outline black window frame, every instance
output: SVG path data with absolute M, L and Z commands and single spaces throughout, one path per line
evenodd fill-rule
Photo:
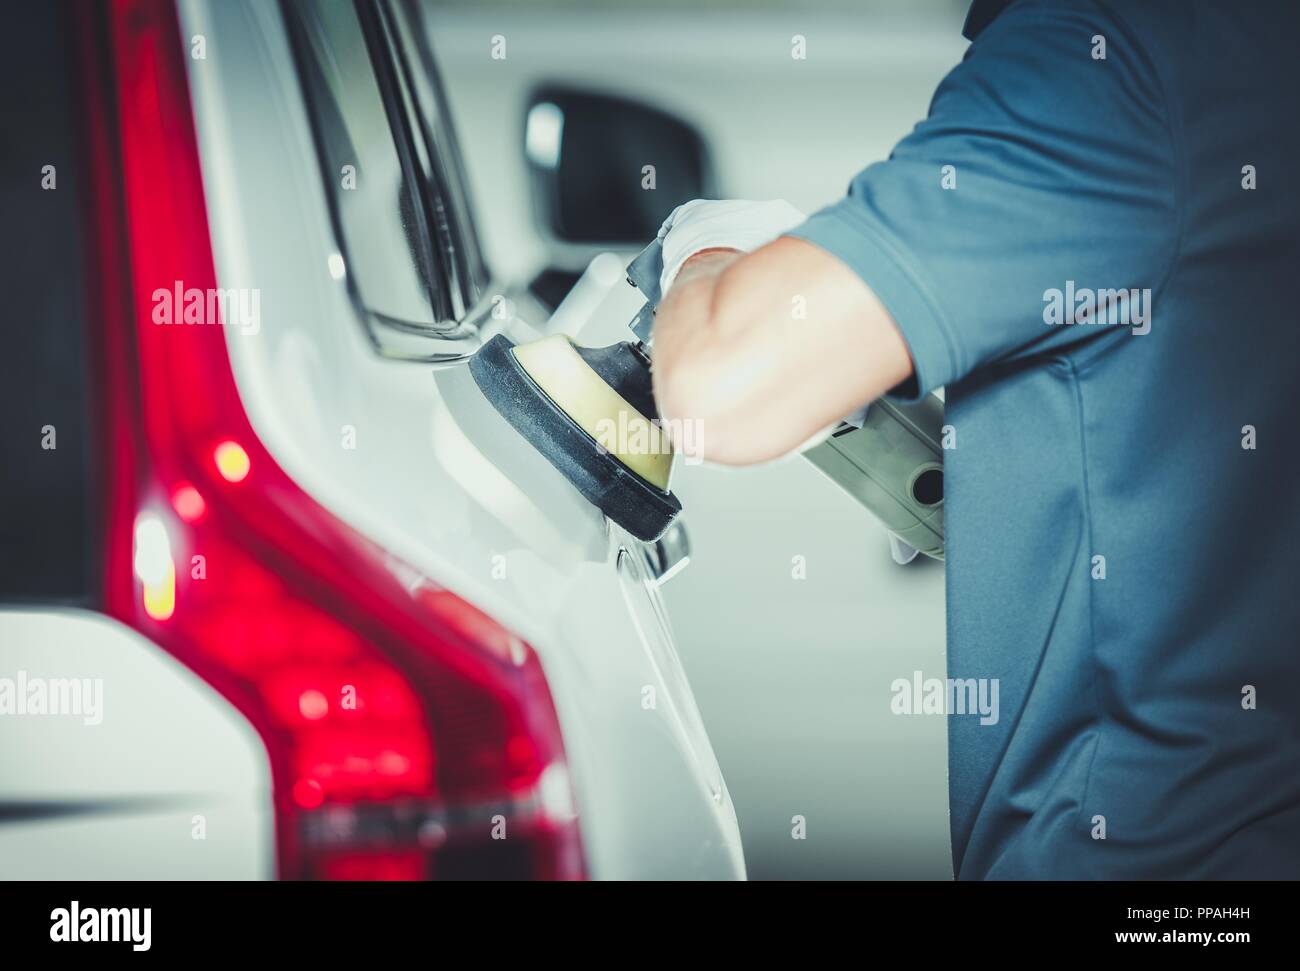
M 446 230 L 446 251 L 457 290 L 465 301 L 464 314 L 472 314 L 489 289 L 490 277 L 483 258 L 463 166 L 463 160 L 441 76 L 424 30 L 424 23 L 418 0 L 376 0 L 391 26 L 393 59 L 401 67 L 412 102 L 411 125 L 421 133 L 430 166 L 428 177 L 436 189 L 436 197 L 445 205 L 446 221 L 439 224 Z

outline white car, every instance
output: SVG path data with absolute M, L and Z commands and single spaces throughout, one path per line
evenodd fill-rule
M 6 328 L 0 603 L 0 878 L 743 878 L 745 871 L 735 813 L 676 653 L 657 584 L 684 554 L 680 533 L 646 546 L 605 520 L 481 398 L 465 362 L 482 341 L 501 330 L 526 340 L 548 324 L 538 303 L 492 279 L 479 254 L 452 133 L 416 5 L 390 0 L 125 0 L 106 5 L 25 4 L 4 40 L 4 112 L 27 181 L 5 189 L 6 219 L 21 250 L 5 258 Z M 25 95 L 40 74 L 40 103 Z

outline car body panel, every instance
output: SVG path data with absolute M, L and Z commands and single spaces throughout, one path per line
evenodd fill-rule
M 208 57 L 188 62 L 218 280 L 223 288 L 255 288 L 261 293 L 258 329 L 227 327 L 228 343 L 239 392 L 259 437 L 291 477 L 321 504 L 408 565 L 467 599 L 528 641 L 542 659 L 563 732 L 590 875 L 599 878 L 673 877 L 734 878 L 745 875 L 735 814 L 680 664 L 642 545 L 603 519 L 478 393 L 463 362 L 440 367 L 382 358 L 367 337 L 343 283 L 309 125 L 278 7 L 261 2 L 179 3 L 183 36 L 205 35 Z M 513 318 L 493 322 L 519 340 L 536 334 L 527 322 Z

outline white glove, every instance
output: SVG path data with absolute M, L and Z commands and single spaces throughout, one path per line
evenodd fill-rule
M 658 237 L 663 240 L 663 270 L 661 278 L 661 297 L 666 294 L 681 268 L 690 257 L 706 249 L 727 248 L 748 252 L 767 244 L 805 221 L 806 216 L 787 202 L 780 200 L 758 202 L 742 200 L 697 200 L 681 204 L 672 212 L 659 230 Z

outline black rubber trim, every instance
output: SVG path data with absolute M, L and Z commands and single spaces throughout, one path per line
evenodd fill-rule
M 529 376 L 512 354 L 514 344 L 503 335 L 496 335 L 471 358 L 468 366 L 475 381 L 493 407 L 595 506 L 639 540 L 649 542 L 659 538 L 681 511 L 681 504 L 673 494 L 653 487 L 612 455 L 565 413 Z

